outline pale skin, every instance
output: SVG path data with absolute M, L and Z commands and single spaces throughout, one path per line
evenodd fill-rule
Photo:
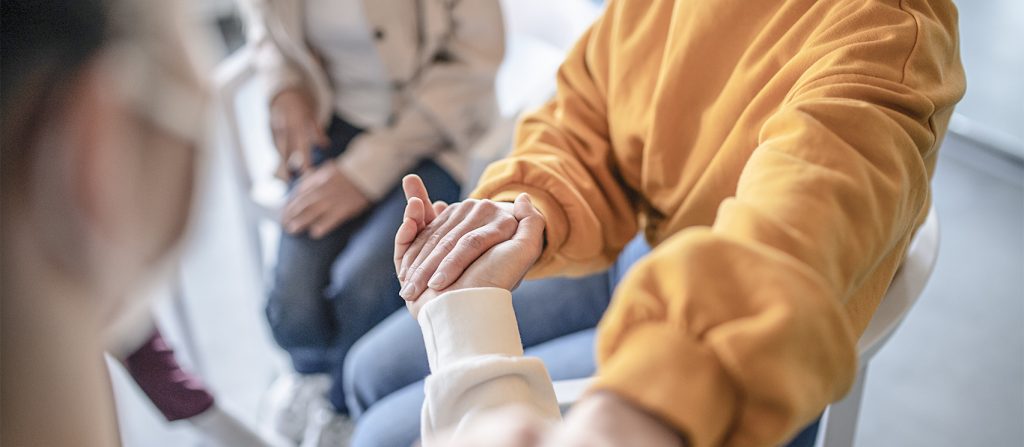
M 285 231 L 294 234 L 306 232 L 313 238 L 319 239 L 365 210 L 371 203 L 364 193 L 353 184 L 335 163 L 328 161 L 316 167 L 312 165 L 312 147 L 317 146 L 326 146 L 329 142 L 323 128 L 317 121 L 309 95 L 299 88 L 291 88 L 278 93 L 271 102 L 270 112 L 271 128 L 275 144 L 280 156 L 281 163 L 278 169 L 278 176 L 287 180 L 297 174 L 298 181 L 290 199 L 283 210 L 282 220 Z
M 194 142 L 163 131 L 139 115 L 117 96 L 117 81 L 108 75 L 118 68 L 100 54 L 68 82 L 67 95 L 49 109 L 26 144 L 28 157 L 18 168 L 26 180 L 4 191 L 2 235 L 2 337 L 3 439 L 7 445 L 57 445 L 108 446 L 119 445 L 113 398 L 102 353 L 108 341 L 106 332 L 118 319 L 141 282 L 173 253 L 188 221 L 196 156 Z
M 437 298 L 444 292 L 476 287 L 498 287 L 510 290 L 516 287 L 541 253 L 545 221 L 542 214 L 534 207 L 527 194 L 520 194 L 512 204 L 483 201 L 463 203 L 464 210 L 456 213 L 457 205 L 448 205 L 442 202 L 431 203 L 423 182 L 413 174 L 402 180 L 408 202 L 403 222 L 396 235 L 394 263 L 405 289 L 415 277 L 422 279 L 424 270 L 409 262 L 413 250 L 422 237 L 433 229 L 446 228 L 460 228 L 454 222 L 468 223 L 458 234 L 481 234 L 481 243 L 464 244 L 461 238 L 452 239 L 434 238 L 432 246 L 449 245 L 442 256 L 426 263 L 435 266 L 442 264 L 461 267 L 460 260 L 469 259 L 463 271 L 440 288 L 426 288 L 405 303 L 414 317 L 425 303 Z M 467 427 L 456 436 L 442 433 L 433 445 L 448 446 L 545 447 L 624 446 L 679 447 L 685 445 L 683 436 L 656 417 L 637 407 L 611 392 L 599 391 L 589 394 L 574 406 L 562 423 L 552 427 L 527 409 L 520 407 L 506 407 L 493 410 L 475 426 Z M 455 257 L 450 262 L 446 257 L 453 253 Z M 421 244 L 418 255 L 426 251 Z M 488 245 L 485 241 L 497 241 Z

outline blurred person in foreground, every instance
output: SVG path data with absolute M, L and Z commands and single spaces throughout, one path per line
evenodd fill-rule
M 598 328 L 598 372 L 591 389 L 568 415 L 566 426 L 575 428 L 556 445 L 594 445 L 586 440 L 607 439 L 610 445 L 640 445 L 653 424 L 690 446 L 784 444 L 847 392 L 856 374 L 856 344 L 900 264 L 916 228 L 923 222 L 931 204 L 929 183 L 953 108 L 965 91 L 965 80 L 959 54 L 956 8 L 951 1 L 887 1 L 643 2 L 614 0 L 568 56 L 559 71 L 556 98 L 521 122 L 513 154 L 489 167 L 470 201 L 449 205 L 411 241 L 398 267 L 404 299 L 430 301 L 472 272 L 473 263 L 519 233 L 494 224 L 516 216 L 516 207 L 534 208 L 544 219 L 544 229 L 524 236 L 540 254 L 527 277 L 581 274 L 606 267 L 640 228 L 654 249 L 627 272 Z M 483 231 L 493 236 L 486 245 L 469 236 Z M 532 204 L 512 203 L 525 192 Z M 625 412 L 633 418 L 607 418 Z
M 168 419 L 187 419 L 218 445 L 270 445 L 216 405 L 202 385 L 180 368 L 152 322 L 148 301 L 138 298 L 146 288 L 160 282 L 174 260 L 189 218 L 206 93 L 199 70 L 199 48 L 189 43 L 196 31 L 188 32 L 176 2 L 9 0 L 3 2 L 0 162 L 2 173 L 2 251 L 0 265 L 3 283 L 0 327 L 2 348 L 2 438 L 5 445 L 110 446 L 119 444 L 114 403 L 103 352 L 109 349 L 120 354 L 133 377 Z

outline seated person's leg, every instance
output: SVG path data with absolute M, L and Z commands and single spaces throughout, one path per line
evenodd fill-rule
M 391 400 L 391 395 L 426 377 L 430 373 L 419 327 L 405 309 L 401 309 L 364 336 L 352 349 L 346 361 L 347 370 L 344 378 L 350 414 L 358 419 L 359 428 L 365 423 L 369 426 L 356 431 L 374 431 L 375 425 L 396 432 L 388 435 L 415 439 L 419 434 L 419 417 L 422 398 L 408 405 L 389 404 L 386 408 L 375 408 L 379 404 Z M 553 355 L 536 354 L 546 362 L 555 380 L 584 377 L 592 374 L 594 367 L 592 331 L 607 306 L 609 298 L 609 274 L 602 273 L 578 279 L 558 278 L 525 282 L 513 292 L 513 303 L 524 347 L 536 347 Z M 559 356 L 556 349 L 542 347 L 547 342 L 567 348 L 570 342 L 579 352 Z M 413 421 L 409 427 L 375 421 L 379 417 Z M 367 442 L 374 437 L 366 435 L 361 438 Z M 409 432 L 399 436 L 398 431 Z
M 319 240 L 312 239 L 304 234 L 293 235 L 282 231 L 275 269 L 266 307 L 266 314 L 274 339 L 289 355 L 296 371 L 302 374 L 324 373 L 328 371 L 327 352 L 336 330 L 333 311 L 324 297 L 324 289 L 328 281 L 331 264 L 346 243 L 352 229 L 346 225 Z
M 594 355 L 594 344 L 595 328 L 589 328 L 548 341 L 529 348 L 524 351 L 524 356 L 541 358 L 549 374 L 552 381 L 589 377 L 594 374 L 596 367 Z
M 354 447 L 378 447 L 409 446 L 414 444 L 420 436 L 420 423 L 421 411 L 424 400 L 424 382 L 420 380 L 397 390 L 380 400 L 360 417 L 350 445 Z M 413 322 L 416 335 L 422 337 L 418 332 L 419 328 Z M 406 311 L 403 316 L 406 320 L 412 320 Z
M 355 222 L 349 222 L 338 227 L 321 238 L 314 239 L 306 232 L 294 234 L 282 230 L 266 308 L 267 317 L 274 339 L 289 355 L 297 372 L 307 374 L 327 372 L 326 350 L 331 344 L 335 330 L 334 316 L 324 298 L 323 291 L 329 280 L 330 267 L 359 225 Z M 344 151 L 347 145 L 360 131 L 335 116 L 328 130 L 330 141 L 329 147 L 313 149 L 313 162 L 317 165 L 331 160 Z M 294 189 L 299 180 L 293 180 L 289 188 Z
M 369 212 L 360 218 L 360 229 L 354 233 L 344 250 L 331 268 L 330 283 L 324 292 L 332 307 L 331 312 L 337 322 L 330 355 L 330 368 L 334 381 L 328 396 L 335 409 L 342 413 L 349 413 L 345 385 L 345 360 L 352 346 L 371 329 L 404 304 L 399 295 L 399 284 L 394 271 L 393 254 L 388 248 L 393 245 L 395 232 L 401 224 L 406 202 L 400 186 L 386 196 Z M 432 161 L 425 161 L 414 170 L 436 194 L 436 200 L 453 201 L 458 199 L 459 186 L 450 175 Z M 396 344 L 389 343 L 378 347 L 380 355 L 402 349 Z M 397 358 L 413 361 L 402 356 Z
M 351 443 L 352 447 L 383 447 L 403 445 L 412 445 L 420 436 L 420 419 L 424 398 L 424 384 L 422 380 L 405 386 L 382 398 L 361 415 Z M 591 328 L 554 339 L 525 350 L 525 357 L 539 357 L 544 363 L 552 379 L 557 380 L 585 377 L 591 375 L 594 370 L 593 345 L 595 330 Z M 413 323 L 410 327 L 403 327 L 403 332 L 414 331 L 410 334 L 405 334 L 413 337 L 420 336 L 420 328 L 404 310 L 394 315 L 395 321 L 401 320 Z M 426 368 L 425 352 L 423 362 Z
M 214 405 L 214 398 L 200 379 L 182 368 L 176 360 L 174 351 L 170 348 L 159 331 L 155 329 L 147 341 L 122 360 L 126 369 L 143 392 L 168 421 L 175 421 L 189 418 L 199 415 Z
M 399 309 L 369 332 L 354 345 L 345 360 L 344 383 L 348 410 L 352 416 L 362 421 L 364 413 L 391 394 L 421 380 L 429 374 L 426 352 L 423 343 L 420 328 L 405 309 Z M 419 406 L 414 405 L 408 409 L 417 419 L 419 412 Z M 418 435 L 418 418 L 412 432 Z M 395 415 L 396 418 L 412 417 L 406 414 Z

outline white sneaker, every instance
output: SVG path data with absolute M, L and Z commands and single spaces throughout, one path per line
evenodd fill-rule
M 326 374 L 316 374 L 306 375 L 294 373 L 281 375 L 275 380 L 265 395 L 265 416 L 264 421 L 278 434 L 292 441 L 297 444 L 302 442 L 304 433 L 308 424 L 308 418 L 313 403 L 322 400 L 331 384 L 331 377 Z
M 301 447 L 348 447 L 356 424 L 346 415 L 338 414 L 330 403 L 325 399 L 321 399 L 314 404 L 308 417 L 309 423 L 306 428 Z
M 294 444 L 273 433 L 261 433 L 243 422 L 232 413 L 216 404 L 202 413 L 187 419 L 209 444 L 218 447 L 250 446 L 255 447 L 280 447 L 293 446 Z

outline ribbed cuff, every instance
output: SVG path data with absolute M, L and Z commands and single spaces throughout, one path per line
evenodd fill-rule
M 425 305 L 420 311 L 418 318 L 425 344 L 431 371 L 435 372 L 463 359 L 485 355 L 523 356 L 523 351 L 510 292 L 504 289 L 487 287 L 464 289 L 445 293 Z
M 601 359 L 597 379 L 591 390 L 608 390 L 660 418 L 685 435 L 692 447 L 721 445 L 732 422 L 738 405 L 738 397 L 735 387 L 722 368 L 716 355 L 709 349 L 678 329 L 665 324 L 651 323 L 635 327 L 607 358 Z

